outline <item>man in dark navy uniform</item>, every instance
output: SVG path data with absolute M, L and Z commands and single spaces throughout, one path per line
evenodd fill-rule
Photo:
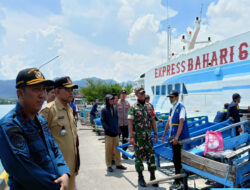
M 214 122 L 222 122 L 227 120 L 227 113 L 229 104 L 227 103 L 224 104 L 224 109 L 221 110 L 217 112 L 217 113 L 214 119 Z
M 233 118 L 233 123 L 241 122 L 240 121 L 240 117 L 242 117 L 242 114 L 239 113 L 239 106 L 238 104 L 240 103 L 241 97 L 238 93 L 234 93 L 232 97 L 233 101 L 230 103 L 228 107 L 227 118 Z M 236 136 L 240 135 L 240 132 L 242 132 L 242 128 L 239 126 L 237 126 L 236 129 Z
M 4 168 L 9 175 L 8 183 L 11 190 L 67 190 L 69 177 L 70 175 L 69 169 L 65 162 L 61 152 L 55 142 L 48 127 L 48 125 L 44 118 L 37 115 L 42 106 L 46 96 L 46 86 L 53 85 L 53 82 L 45 79 L 42 73 L 36 68 L 31 68 L 20 71 L 16 79 L 16 84 L 18 100 L 17 106 L 0 120 L 0 159 Z

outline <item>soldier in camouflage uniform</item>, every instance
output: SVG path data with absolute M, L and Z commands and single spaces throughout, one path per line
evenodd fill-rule
M 136 88 L 136 95 L 138 99 L 136 103 L 132 106 L 130 108 L 128 115 L 129 123 L 130 143 L 134 146 L 135 152 L 135 167 L 138 174 L 138 182 L 140 186 L 145 187 L 146 185 L 142 172 L 144 171 L 143 160 L 147 160 L 148 169 L 150 172 L 150 180 L 155 180 L 155 169 L 156 169 L 154 152 L 152 139 L 151 136 L 151 125 L 154 131 L 154 137 L 157 142 L 157 135 L 155 119 L 154 120 L 155 115 L 150 104 L 145 103 L 145 92 L 143 88 Z M 158 187 L 158 184 L 154 184 L 153 186 Z

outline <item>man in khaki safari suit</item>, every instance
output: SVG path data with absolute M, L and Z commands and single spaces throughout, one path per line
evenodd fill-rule
M 78 147 L 78 140 L 75 120 L 73 115 L 73 111 L 69 104 L 73 98 L 73 89 L 78 88 L 78 86 L 72 83 L 71 79 L 68 77 L 62 77 L 55 80 L 56 96 L 56 100 L 46 105 L 46 107 L 41 111 L 41 115 L 44 115 L 47 122 L 55 140 L 59 147 L 70 170 L 69 190 L 74 190 L 75 184 L 75 177 L 78 173 L 80 163 Z

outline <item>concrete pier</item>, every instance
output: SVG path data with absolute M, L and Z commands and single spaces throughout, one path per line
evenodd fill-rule
M 109 174 L 106 170 L 105 157 L 104 136 L 99 136 L 91 130 L 91 127 L 87 126 L 81 126 L 79 122 L 78 134 L 80 139 L 80 143 L 81 165 L 79 174 L 76 179 L 77 183 L 77 189 L 80 190 L 90 189 L 93 190 L 108 190 L 112 189 L 117 190 L 144 189 L 159 189 L 164 190 L 169 188 L 174 181 L 169 181 L 165 183 L 160 183 L 158 188 L 150 186 L 145 188 L 138 187 L 137 176 L 134 165 L 134 160 L 122 160 L 122 164 L 128 169 L 123 171 L 115 169 L 115 166 L 113 166 L 114 172 Z M 205 184 L 206 180 L 196 176 L 193 176 L 189 178 L 188 184 L 190 189 L 209 189 L 212 187 L 219 187 L 218 184 L 214 184 L 211 186 Z M 174 175 L 174 168 L 172 162 L 161 162 L 161 166 L 163 166 L 163 171 L 156 171 L 156 178 L 163 178 L 169 175 Z M 146 163 L 144 164 L 145 171 L 143 172 L 146 182 L 149 181 L 149 174 Z

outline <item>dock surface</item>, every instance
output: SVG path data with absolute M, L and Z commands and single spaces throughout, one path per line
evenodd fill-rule
M 122 164 L 128 169 L 123 171 L 115 169 L 115 166 L 113 166 L 114 172 L 109 174 L 106 170 L 105 157 L 105 151 L 104 136 L 99 136 L 91 130 L 91 127 L 87 126 L 82 126 L 78 122 L 78 133 L 80 140 L 80 145 L 81 165 L 80 169 L 79 174 L 76 179 L 77 189 L 80 190 L 90 189 L 93 190 L 108 190 L 112 189 L 119 190 L 142 189 L 152 189 L 156 190 L 158 189 L 162 190 L 169 189 L 173 181 L 168 182 L 159 184 L 159 188 L 157 188 L 150 186 L 146 188 L 138 187 L 138 178 L 137 173 L 134 166 L 134 160 L 122 160 Z M 212 187 L 218 187 L 219 184 L 207 185 L 204 183 L 208 180 L 195 176 L 189 178 L 188 184 L 190 189 L 209 189 Z M 156 170 L 156 178 L 164 178 L 168 175 L 174 175 L 174 168 L 172 162 L 161 162 L 163 167 L 163 172 Z M 144 163 L 145 170 L 143 173 L 146 182 L 148 181 L 150 176 L 148 171 L 146 163 Z

